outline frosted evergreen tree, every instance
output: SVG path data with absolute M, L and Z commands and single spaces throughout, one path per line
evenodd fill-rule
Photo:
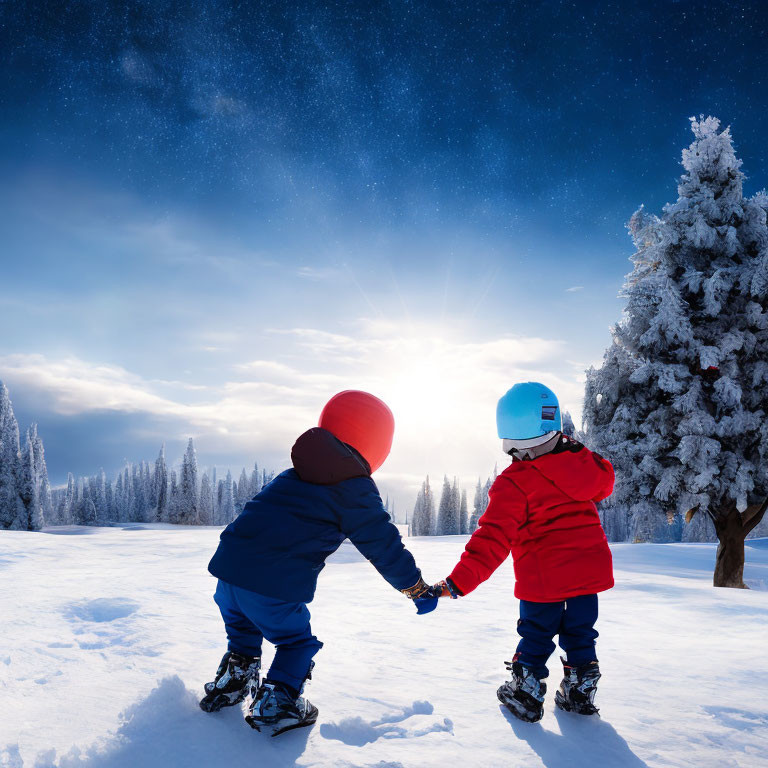
M 24 530 L 39 530 L 43 527 L 42 512 L 39 499 L 35 467 L 34 444 L 28 434 L 24 447 L 21 452 L 18 466 L 17 483 L 18 493 L 23 509 L 23 515 L 19 529 Z
M 452 535 L 460 533 L 460 495 L 457 479 L 451 484 L 445 476 L 438 514 L 437 527 L 437 535 Z
M 91 499 L 90 487 L 87 482 L 83 484 L 83 491 L 81 511 L 79 522 L 79 524 L 87 526 L 96 526 L 96 510 L 92 497 Z
M 154 509 L 155 503 L 154 498 L 152 472 L 148 461 L 143 460 L 141 464 L 142 470 L 142 481 L 144 501 L 143 515 L 142 516 L 144 521 L 152 522 L 154 518 Z
M 462 489 L 460 499 L 459 517 L 460 529 L 460 534 L 465 534 L 469 533 L 469 525 L 468 502 L 466 489 Z
M 216 525 L 225 525 L 224 516 L 222 511 L 224 496 L 224 480 L 219 480 L 218 482 L 215 503 L 215 515 L 214 519 Z
M 477 529 L 479 519 L 482 515 L 485 509 L 484 496 L 484 490 L 480 479 L 479 477 L 475 491 L 473 503 L 473 511 L 469 520 L 467 533 L 472 533 Z
M 452 517 L 453 503 L 453 490 L 447 476 L 444 476 L 444 480 L 437 514 L 436 535 L 444 535 L 447 531 L 453 521 Z
M 179 523 L 179 518 L 180 514 L 179 509 L 179 488 L 176 471 L 172 469 L 171 473 L 169 499 L 168 510 L 168 517 L 167 522 L 175 524 Z
M 223 493 L 221 507 L 221 516 L 222 524 L 227 525 L 235 519 L 236 515 L 235 506 L 234 485 L 231 473 L 228 469 L 223 486 Z
M 124 468 L 123 475 L 124 505 L 122 522 L 134 522 L 136 513 L 135 498 L 135 488 L 133 480 L 132 465 L 128 465 Z
M 109 512 L 107 502 L 107 486 L 108 484 L 105 472 L 102 467 L 98 476 L 95 478 L 93 499 L 96 512 L 96 524 L 102 526 L 108 522 L 109 518 Z
M 258 464 L 254 462 L 254 468 L 250 474 L 249 483 L 248 500 L 249 500 L 256 496 L 261 491 L 261 475 L 258 468 Z
M 425 490 L 424 483 L 416 495 L 417 497 L 410 518 L 409 535 L 414 536 L 419 536 L 426 535 L 424 532 Z
M 198 465 L 193 441 L 190 437 L 182 463 L 179 485 L 179 497 L 178 518 L 176 522 L 183 524 L 198 524 L 199 518 Z
M 574 423 L 571 415 L 569 411 L 565 411 L 562 415 L 562 433 L 570 437 L 574 437 L 576 431 Z
M 132 474 L 131 479 L 133 490 L 133 500 L 131 522 L 145 522 L 144 514 L 146 507 L 145 489 L 143 481 L 143 471 L 141 465 L 133 465 L 132 466 Z
M 104 497 L 105 509 L 104 518 L 106 521 L 111 522 L 115 521 L 114 509 L 114 505 L 112 484 L 105 474 Z
M 37 425 L 34 424 L 30 427 L 28 439 L 32 442 L 33 446 L 35 466 L 35 478 L 41 517 L 45 524 L 52 518 L 52 505 L 50 487 L 45 459 L 43 442 L 37 431 Z
M 67 487 L 65 492 L 64 501 L 62 508 L 62 512 L 60 515 L 60 524 L 65 525 L 70 525 L 74 523 L 74 510 L 76 490 L 75 480 L 72 473 L 68 473 Z
M 153 479 L 153 493 L 155 509 L 154 515 L 154 519 L 159 522 L 167 522 L 168 504 L 168 475 L 165 457 L 165 445 L 163 444 L 156 460 Z
M 6 386 L 0 380 L 0 528 L 19 530 L 23 527 L 24 519 L 24 509 L 19 494 L 17 483 L 20 456 L 19 433 L 18 426 Z
M 250 494 L 250 481 L 246 472 L 245 468 L 243 468 L 237 485 L 237 496 L 235 506 L 238 514 L 241 512 L 245 505 L 252 497 Z
M 425 532 L 423 535 L 435 535 L 436 527 L 436 519 L 434 495 L 429 482 L 428 476 L 425 481 L 424 498 L 424 510 Z
M 714 576 L 715 586 L 743 587 L 744 539 L 762 518 L 768 506 L 768 389 L 768 235 L 766 194 L 743 197 L 741 162 L 735 154 L 729 129 L 721 130 L 718 119 L 692 119 L 694 141 L 685 152 L 677 202 L 666 206 L 660 218 L 638 211 L 628 225 L 637 249 L 624 291 L 627 305 L 623 319 L 613 330 L 614 341 L 601 371 L 589 371 L 585 399 L 585 422 L 592 445 L 614 463 L 619 481 L 609 504 L 628 511 L 632 538 L 645 541 L 657 534 L 664 518 L 673 523 L 683 515 L 689 524 L 699 515 L 709 516 L 719 540 Z
M 429 477 L 427 477 L 424 482 L 418 494 L 414 509 L 411 515 L 411 535 L 416 536 L 423 536 L 434 535 L 436 526 L 433 494 L 429 482 Z
M 120 522 L 125 519 L 124 512 L 124 493 L 122 472 L 118 474 L 115 485 L 114 500 L 114 522 Z
M 204 472 L 201 481 L 201 486 L 199 510 L 199 523 L 202 525 L 212 525 L 214 520 L 214 514 L 213 493 L 210 481 L 207 472 Z

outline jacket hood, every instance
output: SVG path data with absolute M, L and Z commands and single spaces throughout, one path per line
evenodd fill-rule
M 562 437 L 554 449 L 530 462 L 522 462 L 533 467 L 571 498 L 577 501 L 593 500 L 605 484 L 605 469 L 597 456 L 577 442 Z
M 330 485 L 358 477 L 369 477 L 371 473 L 368 464 L 357 451 L 337 438 L 326 429 L 315 427 L 302 434 L 293 445 L 291 456 L 294 468 L 301 480 L 319 485 Z

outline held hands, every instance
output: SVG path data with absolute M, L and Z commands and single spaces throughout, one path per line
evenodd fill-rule
M 437 606 L 438 599 L 442 597 L 449 597 L 454 599 L 461 595 L 459 591 L 449 578 L 441 581 L 431 586 L 426 583 L 421 577 L 418 582 L 412 587 L 401 590 L 405 595 L 414 601 L 418 614 L 425 614 L 434 610 Z

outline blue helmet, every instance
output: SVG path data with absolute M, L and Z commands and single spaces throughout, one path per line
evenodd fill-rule
M 498 401 L 496 414 L 498 434 L 500 439 L 525 440 L 541 436 L 550 432 L 563 430 L 559 404 L 556 396 L 548 387 L 536 382 L 517 383 Z

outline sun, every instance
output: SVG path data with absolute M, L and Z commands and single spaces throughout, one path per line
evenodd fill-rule
M 453 413 L 458 406 L 456 388 L 444 361 L 435 358 L 415 361 L 407 361 L 400 367 L 391 383 L 391 406 L 397 422 L 409 425 L 409 431 L 416 429 L 437 435 L 453 420 Z

